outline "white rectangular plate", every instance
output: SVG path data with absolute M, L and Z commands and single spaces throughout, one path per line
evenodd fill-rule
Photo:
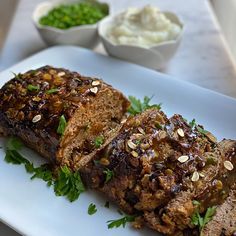
M 206 129 L 213 132 L 219 139 L 226 138 L 236 139 L 236 100 L 196 86 L 171 78 L 166 75 L 132 64 L 100 55 L 88 50 L 76 47 L 69 46 L 51 47 L 25 60 L 0 74 L 0 87 L 12 77 L 12 72 L 19 73 L 42 66 L 47 64 L 58 67 L 62 67 L 77 71 L 84 75 L 99 77 L 127 95 L 133 95 L 141 98 L 146 95 L 150 96 L 154 95 L 153 99 L 153 103 L 163 102 L 162 108 L 169 116 L 175 113 L 179 113 L 189 120 L 195 118 L 197 122 L 204 125 Z M 114 207 L 108 209 L 103 207 L 106 199 L 90 191 L 82 194 L 78 201 L 70 203 L 62 197 L 56 197 L 52 189 L 47 187 L 43 181 L 37 180 L 30 181 L 30 175 L 27 174 L 22 166 L 21 167 L 4 163 L 4 150 L 0 148 L 0 219 L 20 233 L 31 236 L 95 236 L 93 235 L 104 236 L 110 235 L 117 236 L 123 235 L 130 236 L 146 235 L 153 236 L 158 234 L 147 229 L 139 231 L 134 230 L 130 227 L 114 229 L 108 229 L 106 221 L 119 218 L 121 217 Z M 32 151 L 25 149 L 25 155 L 38 164 L 41 160 L 40 157 Z M 99 212 L 92 216 L 87 215 L 87 208 L 90 203 L 96 203 Z M 0 146 L 3 146 L 4 139 L 0 139 Z

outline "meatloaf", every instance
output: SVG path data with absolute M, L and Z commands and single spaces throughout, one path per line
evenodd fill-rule
M 236 185 L 234 185 L 228 197 L 224 203 L 217 208 L 216 213 L 213 218 L 206 226 L 203 230 L 202 235 L 207 236 L 219 235 L 222 236 L 235 236 L 236 234 Z
M 194 228 L 191 222 L 191 218 L 197 209 L 194 201 L 199 202 L 198 210 L 200 214 L 204 213 L 208 207 L 222 204 L 228 196 L 231 186 L 236 180 L 236 156 L 235 154 L 236 142 L 231 140 L 224 140 L 218 144 L 216 139 L 211 133 L 204 130 L 202 126 L 198 125 L 192 127 L 179 115 L 175 115 L 168 119 L 164 113 L 155 109 L 149 109 L 143 113 L 134 117 L 129 117 L 123 126 L 118 136 L 113 139 L 105 148 L 97 153 L 96 161 L 90 162 L 81 170 L 82 177 L 87 186 L 98 190 L 106 194 L 109 199 L 114 202 L 127 213 L 137 216 L 133 226 L 140 228 L 143 224 L 166 235 L 183 235 L 184 231 Z M 107 178 L 108 171 L 113 178 Z M 235 225 L 236 219 L 232 219 Z
M 120 122 L 126 111 L 129 104 L 128 100 L 118 91 L 105 83 L 100 79 L 82 76 L 79 73 L 60 68 L 54 68 L 50 66 L 45 66 L 38 69 L 29 71 L 23 74 L 16 75 L 0 89 L 0 133 L 7 135 L 12 135 L 20 137 L 26 144 L 51 161 L 62 165 L 67 164 L 71 169 L 78 168 L 90 158 L 118 132 L 120 126 Z

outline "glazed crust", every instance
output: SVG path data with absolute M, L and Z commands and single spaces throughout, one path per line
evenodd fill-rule
M 108 104 L 111 99 L 115 98 L 120 102 L 106 108 L 111 112 L 106 115 L 106 121 L 101 120 L 103 125 L 95 135 L 106 135 L 107 127 L 110 126 L 115 129 L 119 125 L 120 121 L 127 109 L 129 103 L 125 97 L 119 92 L 99 79 L 83 76 L 75 72 L 60 68 L 54 68 L 50 66 L 45 66 L 36 70 L 31 70 L 23 74 L 18 74 L 1 88 L 0 93 L 0 131 L 6 135 L 14 135 L 20 137 L 27 145 L 35 150 L 45 157 L 53 161 L 61 162 L 61 158 L 58 154 L 61 148 L 61 144 L 66 139 L 74 138 L 71 136 L 72 130 L 77 130 L 70 121 L 73 119 L 89 120 L 86 109 L 83 108 L 94 103 L 99 104 L 101 99 L 107 101 Z M 62 137 L 57 131 L 60 119 L 63 114 L 67 122 L 67 127 Z M 98 116 L 104 111 L 104 106 L 108 105 L 103 103 L 92 113 Z M 95 122 L 91 129 L 98 127 L 99 122 Z M 81 122 L 80 128 L 87 125 Z M 82 141 L 85 137 L 79 137 Z M 83 114 L 79 113 L 83 109 Z
M 89 187 L 97 189 L 105 194 L 112 201 L 118 204 L 126 213 L 139 215 L 137 221 L 134 225 L 138 228 L 143 224 L 166 235 L 177 235 L 187 228 L 192 227 L 191 222 L 191 218 L 196 208 L 193 204 L 193 200 L 199 201 L 201 205 L 200 212 L 204 212 L 209 206 L 217 205 L 222 203 L 228 195 L 231 185 L 236 181 L 235 170 L 228 171 L 224 166 L 224 162 L 229 161 L 236 166 L 235 154 L 229 155 L 229 148 L 226 144 L 231 141 L 235 145 L 235 141 L 226 140 L 218 144 L 215 137 L 211 133 L 203 131 L 202 125 L 192 129 L 180 115 L 175 115 L 168 120 L 164 113 L 154 109 L 150 109 L 139 115 L 129 118 L 119 134 L 105 149 L 98 154 L 96 163 L 92 162 L 82 169 L 82 177 Z M 114 176 L 109 182 L 105 181 L 106 176 L 105 171 L 108 169 L 113 172 Z

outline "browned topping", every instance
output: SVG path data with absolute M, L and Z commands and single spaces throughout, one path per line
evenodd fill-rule
M 208 131 L 205 133 L 205 135 L 211 142 L 216 143 L 217 141 L 216 137 L 211 133 Z
M 108 159 L 106 158 L 101 158 L 100 160 L 100 164 L 106 166 L 108 166 L 110 163 Z

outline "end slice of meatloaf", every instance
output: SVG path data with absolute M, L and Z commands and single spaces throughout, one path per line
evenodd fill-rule
M 81 171 L 82 177 L 84 181 L 89 187 L 97 189 L 102 192 L 128 214 L 138 215 L 137 221 L 134 226 L 139 227 L 141 223 L 145 224 L 151 228 L 167 235 L 177 235 L 185 229 L 192 227 L 191 222 L 191 217 L 195 211 L 195 207 L 192 201 L 197 199 L 201 205 L 200 213 L 204 212 L 209 206 L 220 204 L 227 197 L 230 187 L 235 179 L 235 169 L 231 170 L 225 168 L 224 164 L 226 160 L 236 167 L 236 158 L 228 155 L 229 147 L 224 150 L 225 144 L 218 144 L 215 137 L 209 132 L 204 131 L 203 126 L 197 126 L 192 129 L 180 115 L 175 115 L 168 119 L 164 113 L 155 109 L 150 109 L 134 117 L 130 117 L 123 126 L 118 136 L 113 141 L 97 154 L 97 161 L 88 163 Z M 109 171 L 114 176 L 110 179 L 107 179 L 106 173 Z
M 23 74 L 17 75 L 0 89 L 0 131 L 6 135 L 14 135 L 19 137 L 30 147 L 52 161 L 62 165 L 66 164 L 73 169 L 77 169 L 82 164 L 97 150 L 110 140 L 117 132 L 120 126 L 120 122 L 126 111 L 129 103 L 123 94 L 101 80 L 96 78 L 86 77 L 74 72 L 60 68 L 54 68 L 50 66 L 45 66 L 36 70 L 31 70 Z M 66 127 L 62 135 L 63 128 L 66 124 Z M 62 130 L 57 130 L 60 125 Z
M 216 213 L 213 218 L 204 228 L 201 234 L 203 236 L 235 236 L 236 234 L 236 185 L 234 185 L 234 186 L 225 202 L 217 208 Z

